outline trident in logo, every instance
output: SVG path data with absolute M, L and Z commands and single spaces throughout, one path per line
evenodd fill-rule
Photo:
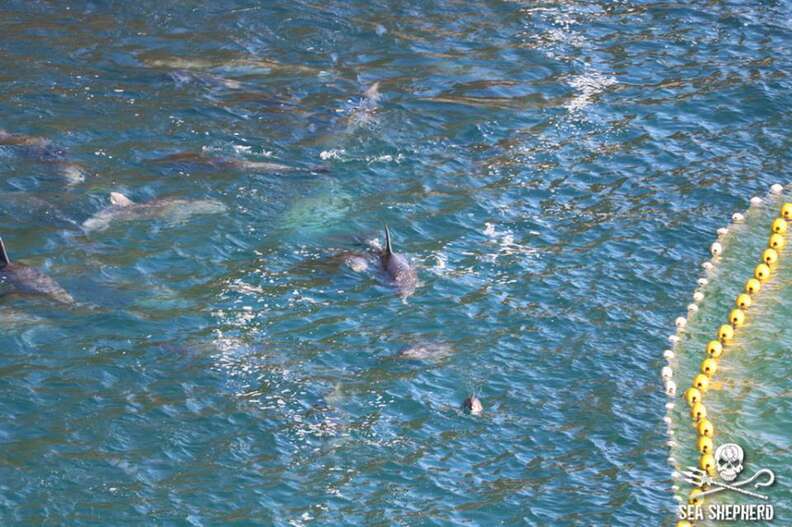
M 716 462 L 716 467 L 721 479 L 727 483 L 716 480 L 708 475 L 706 471 L 695 467 L 688 467 L 683 473 L 687 482 L 697 487 L 711 486 L 715 487 L 698 494 L 699 497 L 717 493 L 726 490 L 730 490 L 764 500 L 768 500 L 767 496 L 741 488 L 753 482 L 762 476 L 766 476 L 766 480 L 754 483 L 753 488 L 766 487 L 772 485 L 776 479 L 772 470 L 766 468 L 758 470 L 752 477 L 731 483 L 736 480 L 744 468 L 744 452 L 741 446 L 734 443 L 728 443 L 720 446 L 716 449 L 714 455 Z

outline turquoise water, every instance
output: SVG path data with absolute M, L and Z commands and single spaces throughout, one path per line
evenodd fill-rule
M 0 309 L 0 522 L 4 525 L 672 525 L 674 504 L 660 369 L 675 318 L 684 312 L 717 229 L 771 184 L 788 180 L 792 29 L 787 2 L 750 3 L 290 2 L 276 5 L 247 2 L 56 2 L 11 0 L 0 6 L 0 129 L 52 141 L 50 150 L 0 146 L 0 232 L 15 259 L 48 272 L 78 301 L 68 308 L 37 298 L 2 297 Z M 771 398 L 762 398 L 745 383 L 734 403 L 731 433 L 776 470 L 776 524 L 789 524 L 790 441 L 783 356 L 792 336 L 777 328 L 772 361 L 734 364 L 772 373 Z M 384 222 L 390 225 L 398 248 L 416 263 L 421 283 L 414 295 L 403 301 L 375 271 L 354 272 L 339 257 L 380 239 Z M 220 204 L 226 212 L 185 215 L 171 209 L 87 233 L 80 225 L 109 205 L 109 192 L 121 192 L 136 202 L 173 199 Z M 465 415 L 460 403 L 473 392 L 483 401 L 483 415 Z M 410 346 L 426 346 L 431 352 L 422 361 L 398 358 Z M 789 296 L 781 286 L 774 301 L 788 307 Z M 203 159 L 178 161 L 167 157 L 184 152 Z M 362 95 L 378 81 L 380 98 Z

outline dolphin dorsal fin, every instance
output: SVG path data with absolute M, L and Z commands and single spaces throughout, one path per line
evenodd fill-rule
M 389 255 L 393 254 L 390 232 L 388 227 L 386 223 L 385 228 L 385 238 L 386 240 L 385 253 Z
M 110 201 L 112 205 L 117 206 L 124 207 L 129 206 L 134 204 L 134 202 L 121 193 L 117 192 L 110 192 Z
M 7 253 L 3 240 L 0 237 L 0 268 L 5 267 L 10 264 L 10 260 Z
M 364 93 L 364 97 L 369 100 L 376 102 L 380 99 L 381 96 L 379 90 L 380 83 L 377 81 L 372 84 Z

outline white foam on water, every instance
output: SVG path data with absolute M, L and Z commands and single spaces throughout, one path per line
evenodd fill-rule
M 489 238 L 499 246 L 497 252 L 488 254 L 484 254 L 482 258 L 486 261 L 495 262 L 499 256 L 520 255 L 536 255 L 539 251 L 535 248 L 516 242 L 512 231 L 508 229 L 501 230 L 497 230 L 495 224 L 486 221 L 484 230 L 482 232 Z
M 608 87 L 613 85 L 617 82 L 615 78 L 595 71 L 585 73 L 581 75 L 573 77 L 568 80 L 568 84 L 577 91 L 577 95 L 565 104 L 565 108 L 570 112 L 579 112 L 591 104 L 596 96 L 605 91 Z
M 346 153 L 344 149 L 333 149 L 329 150 L 325 150 L 320 153 L 320 158 L 323 160 L 329 160 L 333 159 L 336 160 L 340 160 L 345 153 Z

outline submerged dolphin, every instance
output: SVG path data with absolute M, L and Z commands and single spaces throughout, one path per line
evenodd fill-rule
M 111 192 L 110 197 L 111 206 L 102 210 L 81 224 L 86 231 L 101 231 L 107 229 L 113 221 L 135 221 L 159 218 L 166 218 L 174 222 L 183 221 L 194 215 L 213 214 L 223 213 L 227 210 L 226 206 L 218 201 L 210 200 L 201 200 L 193 201 L 167 198 L 154 200 L 146 203 L 138 203 L 134 202 L 124 195 L 117 192 Z
M 47 324 L 47 320 L 27 312 L 16 309 L 9 306 L 0 306 L 0 331 L 19 331 L 34 327 L 41 327 Z
M 38 196 L 36 192 L 14 191 L 12 192 L 0 192 L 0 221 L 10 220 L 17 223 L 29 226 L 35 224 L 66 226 L 73 227 L 75 223 L 61 208 Z M 63 194 L 57 194 L 52 197 L 62 203 L 70 198 Z
M 418 280 L 416 270 L 405 256 L 399 253 L 393 252 L 390 233 L 388 226 L 385 226 L 386 245 L 380 256 L 380 261 L 383 269 L 392 281 L 399 294 L 402 298 L 406 298 L 414 293 L 416 289 Z
M 399 352 L 397 357 L 401 359 L 416 360 L 432 360 L 439 361 L 451 355 L 454 351 L 453 347 L 445 343 L 433 343 L 423 343 L 412 346 Z
M 359 131 L 374 127 L 377 123 L 377 115 L 379 111 L 382 97 L 380 90 L 380 82 L 373 82 L 354 103 L 347 103 L 346 107 L 338 110 L 343 116 L 332 129 L 322 131 L 316 135 L 312 134 L 306 137 L 301 143 L 314 146 L 320 145 L 324 147 L 330 147 L 334 150 L 342 149 L 342 145 L 353 135 Z M 327 159 L 326 155 L 332 157 L 330 152 L 322 152 L 323 159 Z
M 17 263 L 11 262 L 4 245 L 2 238 L 0 238 L 0 286 L 7 290 L 3 294 L 14 293 L 46 296 L 63 304 L 74 304 L 74 298 L 54 280 L 45 274 L 33 268 Z
M 0 145 L 13 147 L 26 156 L 42 163 L 54 165 L 63 178 L 71 185 L 85 181 L 85 171 L 83 167 L 67 160 L 65 150 L 56 146 L 47 138 L 10 133 L 0 128 Z
M 307 168 L 291 166 L 275 162 L 257 161 L 217 156 L 207 156 L 201 153 L 187 152 L 180 152 L 153 160 L 153 162 L 161 164 L 176 164 L 211 167 L 217 169 L 244 170 L 279 173 L 300 172 L 325 172 L 327 168 L 320 166 Z
M 194 83 L 201 84 L 210 88 L 216 88 L 239 89 L 242 84 L 238 81 L 209 73 L 192 72 L 187 70 L 178 70 L 170 73 L 170 76 L 178 86 Z
M 33 136 L 29 136 L 22 134 L 10 133 L 4 130 L 0 130 L 0 145 L 18 147 L 26 149 L 30 152 L 35 152 L 46 158 L 61 157 L 66 153 L 61 149 L 55 147 L 50 140 L 42 137 Z
M 254 57 L 240 57 L 231 59 L 217 58 L 195 58 L 173 57 L 151 58 L 143 58 L 144 65 L 151 67 L 180 70 L 201 71 L 217 70 L 226 71 L 232 71 L 236 70 L 247 73 L 252 73 L 258 71 L 270 73 L 309 75 L 315 75 L 320 72 L 312 67 L 296 64 L 288 64 L 269 59 Z

